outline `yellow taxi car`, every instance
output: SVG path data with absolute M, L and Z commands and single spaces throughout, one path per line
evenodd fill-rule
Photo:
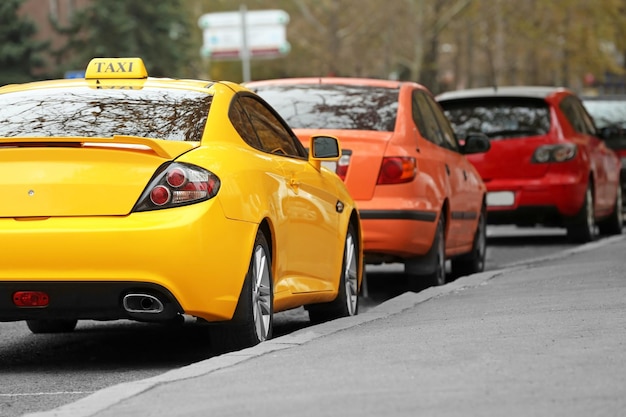
M 149 77 L 141 58 L 94 59 L 88 64 L 84 79 L 44 81 L 0 87 L 0 190 L 4 196 L 0 211 L 0 249 L 4 255 L 0 273 L 0 321 L 25 320 L 33 333 L 68 332 L 82 319 L 168 322 L 189 316 L 203 323 L 212 323 L 211 333 L 216 347 L 232 349 L 254 345 L 272 336 L 273 313 L 305 305 L 314 322 L 357 314 L 362 272 L 361 224 L 355 205 L 342 181 L 321 163 L 339 159 L 341 151 L 336 137 L 312 135 L 308 151 L 275 110 L 256 94 L 236 83 Z

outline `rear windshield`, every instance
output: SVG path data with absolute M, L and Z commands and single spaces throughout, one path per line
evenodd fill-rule
M 145 89 L 137 90 L 103 89 L 80 88 L 55 88 L 0 94 L 0 137 L 111 137 L 115 135 L 125 135 L 163 139 L 177 141 L 200 141 L 206 121 L 212 97 L 204 93 L 182 90 Z
M 527 136 L 543 135 L 549 131 L 550 125 L 549 109 L 544 100 L 537 99 L 503 98 L 483 99 L 448 101 L 442 101 L 441 104 L 458 137 L 464 138 L 470 133 L 482 132 L 492 139 L 498 139 L 517 138 Z
M 332 129 L 390 131 L 394 130 L 398 105 L 399 89 L 363 86 L 312 84 L 303 84 L 299 85 L 281 85 L 257 87 L 251 89 L 256 92 L 278 111 L 288 124 L 293 128 Z

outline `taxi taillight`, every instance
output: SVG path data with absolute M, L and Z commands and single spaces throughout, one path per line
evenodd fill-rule
M 47 293 L 40 291 L 18 291 L 13 294 L 13 300 L 14 304 L 18 307 L 46 307 L 49 303 L 49 297 Z
M 133 211 L 137 212 L 174 207 L 200 202 L 213 198 L 217 193 L 220 187 L 220 182 L 219 178 L 209 171 L 203 168 L 189 164 L 176 162 L 164 168 L 151 182 L 144 191 Z
M 385 184 L 395 184 L 409 182 L 415 178 L 417 169 L 416 168 L 416 163 L 415 158 L 409 157 L 386 157 L 383 158 L 379 175 L 377 182 L 378 185 Z

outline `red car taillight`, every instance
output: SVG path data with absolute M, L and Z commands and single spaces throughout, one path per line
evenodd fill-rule
M 417 169 L 416 168 L 416 163 L 415 158 L 409 157 L 385 157 L 383 160 L 377 182 L 378 185 L 385 184 L 395 184 L 409 182 L 415 178 Z
M 219 190 L 220 184 L 219 178 L 209 171 L 200 167 L 192 165 L 180 163 L 174 163 L 160 170 L 153 179 L 143 193 L 133 211 L 137 212 L 174 207 L 191 204 L 207 200 L 215 196 Z
M 564 162 L 573 159 L 577 153 L 577 146 L 574 144 L 558 144 L 556 145 L 544 145 L 537 148 L 534 153 L 531 160 L 532 163 Z

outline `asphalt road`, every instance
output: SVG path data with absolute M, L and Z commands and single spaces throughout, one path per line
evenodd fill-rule
M 32 335 L 23 322 L 0 324 L 0 417 L 14 417 L 31 412 L 51 409 L 77 400 L 111 385 L 148 378 L 213 356 L 207 335 L 193 326 L 173 327 L 164 330 L 163 326 L 121 321 L 106 323 L 81 321 L 75 333 L 63 335 Z M 522 230 L 504 227 L 489 227 L 488 234 L 487 270 L 491 270 L 525 260 L 542 257 L 572 247 L 561 230 L 541 229 Z M 361 313 L 365 312 L 381 303 L 404 292 L 405 288 L 402 278 L 402 268 L 398 265 L 368 267 L 369 297 L 361 299 Z M 277 314 L 275 332 L 277 337 L 309 326 L 308 317 L 302 309 Z
M 376 417 L 383 415 L 412 417 L 418 415 L 444 417 L 491 416 L 525 417 L 530 416 L 579 417 L 624 415 L 626 376 L 626 308 L 626 265 L 622 259 L 626 249 L 626 236 L 615 236 L 515 267 L 476 274 L 416 293 L 408 292 L 358 316 L 336 320 L 294 332 L 242 351 L 226 354 L 141 381 L 116 385 L 50 412 L 32 414 L 27 417 L 90 417 L 149 416 L 189 417 L 253 415 L 257 417 L 293 416 L 306 417 L 333 416 Z

